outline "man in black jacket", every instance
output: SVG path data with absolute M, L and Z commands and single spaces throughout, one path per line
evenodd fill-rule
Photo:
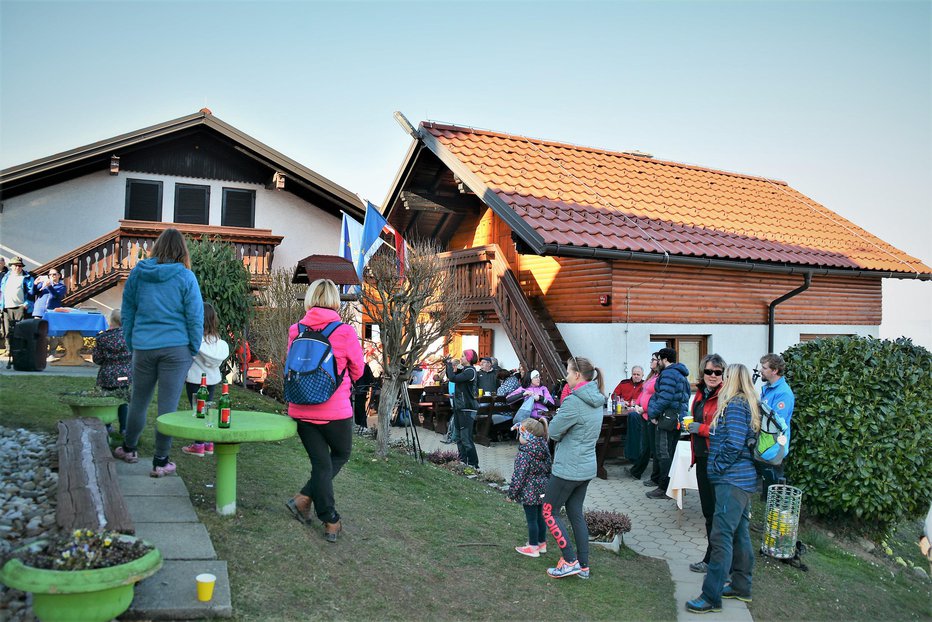
M 448 380 L 455 384 L 453 401 L 454 413 L 454 420 L 459 435 L 457 444 L 460 461 L 471 467 L 479 469 L 478 456 L 473 439 L 474 425 L 478 408 L 476 383 L 478 374 L 474 366 L 478 359 L 477 353 L 471 349 L 466 349 L 455 365 L 452 359 L 446 359 L 446 372 Z
M 660 480 L 658 488 L 647 493 L 647 497 L 654 499 L 667 499 L 666 490 L 669 483 L 669 474 L 679 435 L 679 423 L 687 413 L 690 396 L 689 372 L 685 365 L 678 363 L 676 351 L 671 348 L 662 348 L 658 353 L 661 371 L 656 382 L 656 389 L 648 405 L 648 413 L 652 420 L 656 422 L 656 446 L 657 458 L 660 463 Z

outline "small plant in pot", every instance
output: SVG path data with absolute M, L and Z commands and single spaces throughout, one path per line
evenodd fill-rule
M 129 389 L 104 390 L 96 388 L 91 390 L 64 393 L 60 395 L 59 401 L 69 406 L 76 417 L 96 417 L 106 424 L 116 422 L 118 409 L 120 405 L 129 401 Z
M 631 531 L 631 522 L 629 517 L 625 514 L 613 511 L 596 510 L 598 511 L 585 511 L 584 516 L 589 532 L 591 541 L 617 552 L 623 539 L 623 534 Z
M 137 582 L 157 572 L 163 563 L 160 552 L 152 546 L 134 537 L 108 531 L 76 530 L 69 535 L 47 540 L 41 540 L 16 550 L 0 570 L 0 582 L 12 588 L 33 593 L 33 613 L 44 622 L 53 622 L 61 620 L 92 622 L 110 620 L 126 611 L 132 602 L 134 586 Z

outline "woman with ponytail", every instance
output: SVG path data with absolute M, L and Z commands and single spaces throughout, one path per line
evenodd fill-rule
M 752 574 L 754 559 L 749 530 L 751 499 L 757 488 L 757 475 L 748 444 L 761 424 L 759 401 L 748 368 L 740 364 L 732 364 L 725 368 L 723 383 L 718 395 L 718 406 L 714 418 L 709 424 L 709 450 L 707 468 L 708 478 L 715 490 L 715 508 L 709 540 L 711 552 L 708 568 L 700 596 L 686 603 L 686 609 L 694 614 L 721 611 L 721 598 L 732 598 L 751 603 Z M 731 582 L 725 586 L 725 579 L 730 570 Z
M 575 575 L 589 579 L 588 529 L 583 514 L 583 505 L 589 481 L 596 476 L 597 469 L 595 448 L 601 429 L 605 399 L 602 374 L 587 358 L 571 357 L 567 362 L 567 382 L 571 389 L 550 424 L 550 438 L 557 443 L 551 475 L 544 498 L 542 510 L 544 521 L 562 554 L 557 566 L 547 570 L 549 577 L 560 578 Z M 564 505 L 572 528 L 579 557 L 570 542 L 566 528 L 558 513 Z

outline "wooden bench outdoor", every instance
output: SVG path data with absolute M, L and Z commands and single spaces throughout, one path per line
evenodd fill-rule
M 604 463 L 606 459 L 623 455 L 624 449 L 624 436 L 627 425 L 627 415 L 617 415 L 605 414 L 603 418 L 602 428 L 596 445 L 597 467 L 597 477 L 604 479 L 608 478 Z
M 117 477 L 116 464 L 109 447 L 107 430 L 99 419 L 89 417 L 62 421 L 58 425 L 59 435 L 57 445 L 59 472 L 56 521 L 61 528 L 70 531 L 75 529 L 110 530 L 126 534 L 135 534 L 135 528 L 124 501 Z
M 449 397 L 445 392 L 445 386 L 430 385 L 425 387 L 417 405 L 419 419 L 423 428 L 442 434 L 447 433 L 452 410 L 450 406 Z
M 475 426 L 475 443 L 488 447 L 492 441 L 497 440 L 512 427 L 511 420 L 496 425 L 492 419 L 492 414 L 503 413 L 508 413 L 512 415 L 520 408 L 522 401 L 518 400 L 511 404 L 507 403 L 505 396 L 484 395 L 478 399 L 479 405 Z

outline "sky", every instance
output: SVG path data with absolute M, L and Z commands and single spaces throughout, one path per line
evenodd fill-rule
M 0 1 L 0 167 L 8 167 L 208 108 L 219 118 L 374 203 L 381 205 L 411 141 L 391 116 L 398 109 L 414 123 L 428 119 L 614 150 L 643 150 L 660 158 L 781 180 L 932 267 L 932 2 L 703 2 L 311 2 L 82 2 Z M 932 282 L 885 280 L 881 338 L 907 336 L 932 349 Z

